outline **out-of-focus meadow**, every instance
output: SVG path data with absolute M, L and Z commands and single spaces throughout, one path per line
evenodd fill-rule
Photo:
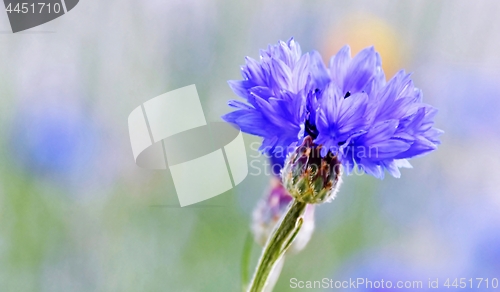
M 235 97 L 225 80 L 240 78 L 239 68 L 247 55 L 257 58 L 259 49 L 293 36 L 306 52 L 317 48 L 327 61 L 343 44 L 350 44 L 354 53 L 371 44 L 380 52 L 388 79 L 401 68 L 413 73 L 415 84 L 424 91 L 424 101 L 440 109 L 435 125 L 445 131 L 439 151 L 411 161 L 415 169 L 404 169 L 400 180 L 387 176 L 383 181 L 367 176 L 347 176 L 336 201 L 316 208 L 316 230 L 306 249 L 288 258 L 275 291 L 290 291 L 290 279 L 309 280 L 357 278 L 419 280 L 455 278 L 500 277 L 500 56 L 500 1 L 260 1 L 182 1 L 82 0 L 74 10 L 54 21 L 25 32 L 11 34 L 6 14 L 0 12 L 0 158 L 0 291 L 240 291 L 241 258 L 254 207 L 270 183 L 263 171 L 264 157 L 253 162 L 249 177 L 235 189 L 193 207 L 180 208 L 169 172 L 141 169 L 134 164 L 127 128 L 127 115 L 140 104 L 165 92 L 191 84 L 197 86 L 208 121 L 218 121 L 229 109 L 225 102 Z M 260 139 L 246 135 L 248 158 L 257 154 L 250 145 Z M 252 270 L 260 249 L 255 243 L 250 264 Z

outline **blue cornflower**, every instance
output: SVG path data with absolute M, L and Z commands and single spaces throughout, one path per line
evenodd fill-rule
M 228 82 L 236 94 L 246 99 L 246 103 L 238 101 L 230 101 L 229 105 L 238 109 L 222 117 L 227 121 L 238 125 L 244 132 L 263 137 L 263 141 L 261 149 L 274 155 L 281 152 L 289 153 L 309 135 L 316 146 L 321 148 L 319 152 L 324 158 L 329 153 L 337 158 L 349 175 L 355 167 L 378 178 L 383 178 L 385 169 L 396 178 L 400 176 L 399 167 L 412 167 L 406 159 L 425 154 L 436 149 L 439 142 L 438 138 L 442 131 L 433 127 L 433 119 L 438 110 L 422 102 L 422 92 L 415 88 L 409 74 L 401 70 L 387 83 L 382 69 L 380 56 L 373 47 L 365 48 L 352 59 L 349 46 L 345 46 L 331 59 L 329 68 L 326 68 L 317 52 L 302 54 L 299 45 L 292 39 L 286 43 L 281 42 L 261 52 L 260 63 L 248 57 L 246 65 L 241 68 L 244 80 Z

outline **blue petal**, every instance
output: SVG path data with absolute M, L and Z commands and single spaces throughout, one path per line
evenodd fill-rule
M 239 96 L 245 98 L 247 98 L 249 93 L 248 92 L 248 83 L 247 81 L 233 80 L 229 80 L 228 83 L 233 92 Z
M 331 80 L 329 74 L 321 56 L 318 51 L 312 51 L 310 55 L 310 66 L 311 74 L 314 84 L 315 88 L 311 88 L 311 90 L 318 89 L 324 89 Z
M 350 47 L 346 45 L 346 46 L 342 47 L 336 55 L 331 58 L 330 63 L 330 71 L 331 77 L 339 86 L 343 86 L 351 58 L 351 52 Z
M 292 73 L 289 67 L 281 60 L 277 59 L 273 59 L 271 62 L 271 69 L 273 77 L 275 84 L 273 84 L 279 88 L 289 90 L 291 89 L 289 85 L 291 80 L 292 80 Z
M 363 50 L 355 56 L 352 60 L 346 73 L 346 78 L 344 79 L 343 86 L 344 92 L 350 91 L 351 93 L 356 92 L 362 91 L 369 81 L 371 81 L 374 75 L 377 63 L 377 58 L 376 53 L 373 47 L 370 47 Z
M 254 83 L 259 84 L 266 84 L 266 79 L 262 69 L 260 65 L 257 61 L 252 58 L 248 57 L 246 57 L 246 67 L 242 68 L 245 73 L 248 79 L 252 80 Z
M 240 109 L 254 109 L 253 107 L 247 104 L 240 101 L 234 100 L 230 100 L 228 103 L 229 106 Z
M 292 76 L 294 87 L 292 90 L 295 93 L 297 93 L 304 89 L 307 85 L 310 77 L 309 71 L 307 69 L 309 65 L 309 55 L 307 54 L 303 55 L 295 65 L 293 69 Z

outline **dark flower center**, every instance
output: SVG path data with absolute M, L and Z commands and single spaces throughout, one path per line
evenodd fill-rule
M 308 120 L 310 119 L 307 119 L 305 123 L 305 126 L 306 136 L 310 136 L 314 139 L 313 140 L 317 138 L 318 135 L 318 131 L 315 125 Z

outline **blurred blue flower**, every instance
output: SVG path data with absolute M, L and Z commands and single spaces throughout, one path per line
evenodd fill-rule
M 450 138 L 455 136 L 462 141 L 466 139 L 470 141 L 474 141 L 479 137 L 490 135 L 494 137 L 498 137 L 498 127 L 500 124 L 500 117 L 498 113 L 499 102 L 498 93 L 500 89 L 500 85 L 495 75 L 490 72 L 476 68 L 472 68 L 468 66 L 439 66 L 426 77 L 427 87 L 437 95 L 444 97 L 436 101 L 441 103 L 443 110 L 440 116 L 442 122 L 447 124 L 447 131 L 451 132 Z M 440 76 L 440 82 L 435 82 L 436 76 Z
M 491 224 L 488 229 L 482 231 L 476 238 L 476 243 L 473 247 L 471 275 L 476 275 L 479 277 L 488 277 L 492 278 L 496 277 L 500 281 L 500 275 L 498 274 L 500 270 L 500 230 L 496 224 Z
M 386 170 L 395 177 L 400 177 L 399 167 L 411 167 L 407 159 L 425 154 L 436 149 L 439 142 L 438 138 L 442 131 L 433 127 L 433 119 L 438 110 L 422 102 L 422 92 L 414 87 L 410 75 L 401 70 L 386 84 L 379 54 L 371 47 L 363 50 L 351 59 L 349 46 L 345 46 L 332 58 L 328 69 L 324 66 L 318 53 L 302 54 L 299 45 L 292 39 L 287 43 L 281 42 L 261 52 L 260 63 L 248 57 L 246 64 L 242 69 L 243 81 L 229 81 L 230 86 L 236 94 L 246 99 L 247 103 L 233 100 L 228 104 L 238 109 L 222 117 L 226 121 L 238 125 L 243 132 L 263 137 L 261 150 L 277 157 L 272 158 L 278 165 L 282 165 L 284 154 L 291 152 L 306 136 L 312 136 L 315 144 L 321 146 L 321 155 L 325 156 L 329 151 L 338 156 L 349 175 L 356 165 L 361 171 L 382 179 Z
M 332 279 L 335 286 L 335 281 L 357 282 L 356 286 L 351 286 L 343 289 L 339 289 L 334 286 L 331 290 L 340 291 L 363 291 L 367 292 L 384 291 L 433 291 L 429 287 L 429 279 L 435 279 L 437 275 L 432 275 L 425 269 L 418 267 L 414 264 L 394 258 L 396 255 L 372 253 L 361 256 L 357 256 L 341 268 L 340 273 L 336 273 Z
M 16 164 L 24 170 L 37 176 L 52 179 L 63 185 L 81 183 L 93 173 L 92 169 L 97 158 L 96 150 L 98 139 L 98 132 L 95 124 L 88 116 L 83 113 L 83 109 L 80 105 L 69 102 L 59 102 L 58 104 L 34 105 L 30 107 L 21 107 L 15 117 L 12 124 L 10 149 Z

